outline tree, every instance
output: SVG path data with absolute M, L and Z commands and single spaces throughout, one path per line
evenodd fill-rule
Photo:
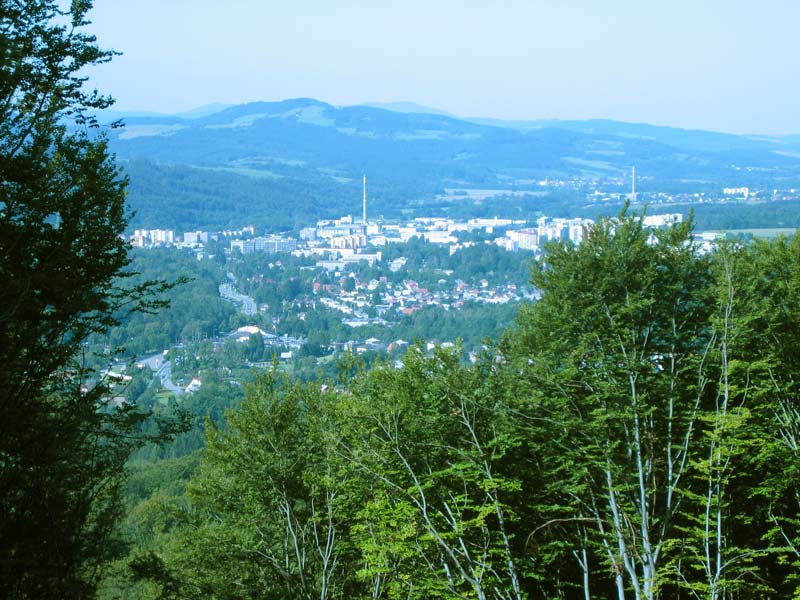
M 794 242 L 723 244 L 707 255 L 699 253 L 690 240 L 691 224 L 659 231 L 645 229 L 639 215 L 622 214 L 594 225 L 579 248 L 565 243 L 550 245 L 542 263 L 533 265 L 533 282 L 542 293 L 540 301 L 521 310 L 517 329 L 507 333 L 502 356 L 518 389 L 511 403 L 528 435 L 531 456 L 537 461 L 542 496 L 529 512 L 531 545 L 548 581 L 568 575 L 567 585 L 576 586 L 581 575 L 584 596 L 648 599 L 670 596 L 723 599 L 797 594 L 791 566 L 798 562 L 797 443 L 797 353 L 791 349 L 798 332 L 800 244 Z M 569 558 L 578 567 L 570 573 L 560 568 Z
M 338 508 L 338 498 L 348 478 L 336 479 L 321 435 L 326 426 L 325 407 L 331 398 L 318 387 L 291 385 L 284 376 L 271 372 L 257 378 L 248 388 L 246 399 L 238 409 L 227 411 L 227 431 L 222 431 L 209 422 L 201 468 L 188 486 L 194 509 L 185 527 L 174 536 L 178 541 L 167 555 L 166 568 L 151 568 L 165 565 L 158 555 L 144 574 L 166 588 L 177 587 L 182 598 L 280 598 L 308 600 L 352 597 L 345 588 L 352 577 L 352 566 L 344 561 L 342 546 L 345 531 Z M 172 573 L 172 579 L 161 574 Z
M 705 375 L 711 394 L 702 418 L 702 436 L 697 438 L 691 462 L 691 483 L 682 490 L 683 500 L 677 528 L 681 534 L 670 557 L 681 586 L 697 597 L 726 599 L 738 597 L 797 596 L 797 546 L 800 509 L 797 482 L 798 464 L 797 358 L 792 346 L 800 328 L 800 247 L 797 236 L 792 243 L 782 238 L 776 241 L 724 242 L 717 247 L 711 259 L 713 278 L 712 314 L 708 325 L 715 338 Z
M 604 560 L 612 573 L 617 597 L 624 598 L 628 587 L 636 598 L 654 599 L 663 580 L 663 556 L 680 503 L 679 491 L 688 471 L 690 444 L 696 434 L 700 409 L 706 395 L 701 372 L 711 341 L 708 329 L 707 267 L 689 240 L 690 223 L 657 232 L 643 226 L 641 217 L 622 214 L 619 218 L 602 220 L 589 231 L 586 240 L 577 248 L 566 242 L 549 246 L 544 264 L 533 264 L 533 283 L 543 292 L 540 301 L 520 311 L 518 335 L 509 354 L 518 369 L 530 383 L 531 397 L 519 408 L 533 420 L 547 418 L 551 435 L 564 431 L 560 459 L 548 467 L 557 478 L 571 473 L 561 507 L 570 506 L 568 513 L 554 515 L 549 520 L 574 524 L 575 540 L 581 540 L 588 521 L 595 545 L 595 561 Z
M 97 47 L 95 37 L 85 32 L 91 0 L 73 0 L 68 9 L 55 0 L 1 0 L 0 5 L 0 279 L 0 412 L 0 595 L 7 597 L 76 597 L 89 592 L 98 566 L 113 546 L 107 542 L 119 508 L 116 498 L 126 456 L 139 441 L 134 435 L 142 417 L 129 405 L 117 410 L 108 406 L 107 386 L 81 360 L 82 343 L 92 333 L 106 330 L 123 310 L 147 310 L 158 305 L 147 297 L 158 285 L 149 283 L 124 288 L 129 246 L 121 236 L 126 225 L 125 183 L 90 112 L 109 106 L 110 98 L 85 90 L 85 68 L 110 60 L 114 53 Z
M 459 363 L 459 352 L 439 349 L 430 358 L 416 345 L 404 356 L 402 370 L 380 365 L 351 382 L 350 395 L 342 397 L 337 414 L 341 421 L 332 431 L 331 444 L 347 469 L 359 473 L 362 485 L 353 501 L 355 516 L 351 541 L 363 555 L 359 575 L 372 591 L 372 598 L 459 598 L 519 600 L 527 597 L 514 506 L 520 499 L 520 483 L 503 471 L 505 457 L 519 442 L 508 428 L 508 418 L 492 386 L 491 367 L 487 364 L 471 369 Z

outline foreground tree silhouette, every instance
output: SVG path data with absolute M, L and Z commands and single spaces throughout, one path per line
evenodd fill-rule
M 0 522 L 0 597 L 78 597 L 90 591 L 97 567 L 113 546 L 106 542 L 119 506 L 116 501 L 124 460 L 141 439 L 133 434 L 142 417 L 131 407 L 116 409 L 106 406 L 107 388 L 83 367 L 79 350 L 87 335 L 110 327 L 122 310 L 146 310 L 159 304 L 149 300 L 156 283 L 123 288 L 129 257 L 122 233 L 126 225 L 124 201 L 126 185 L 90 112 L 109 106 L 111 99 L 85 90 L 84 68 L 108 61 L 114 53 L 98 48 L 94 37 L 84 32 L 90 0 L 74 0 L 69 7 L 53 0 L 0 0 L 0 282 Z

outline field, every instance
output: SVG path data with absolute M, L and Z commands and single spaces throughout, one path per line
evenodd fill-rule
M 725 230 L 724 233 L 735 236 L 739 235 L 744 236 L 751 235 L 758 238 L 774 239 L 782 236 L 789 237 L 793 235 L 797 230 L 793 228 L 754 228 L 752 229 L 733 229 Z

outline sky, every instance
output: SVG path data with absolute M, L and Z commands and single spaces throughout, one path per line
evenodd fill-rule
M 792 0 L 262 0 L 95 0 L 90 29 L 103 47 L 123 52 L 110 63 L 94 68 L 89 74 L 93 86 L 117 99 L 116 109 L 175 113 L 212 103 L 234 104 L 309 96 L 338 106 L 376 102 L 409 101 L 445 110 L 459 116 L 526 120 L 602 118 L 737 133 L 762 134 L 800 134 L 800 1 Z

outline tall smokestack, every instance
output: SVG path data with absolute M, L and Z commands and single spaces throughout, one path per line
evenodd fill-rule
M 363 177 L 363 203 L 362 224 L 365 228 L 367 224 L 367 206 L 366 183 L 366 174 Z

